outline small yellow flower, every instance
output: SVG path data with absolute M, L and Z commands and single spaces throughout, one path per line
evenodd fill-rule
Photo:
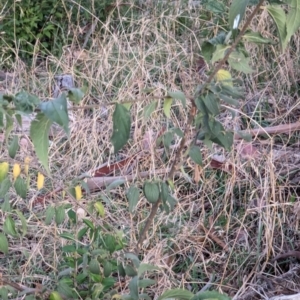
M 21 168 L 19 164 L 15 163 L 13 167 L 13 176 L 14 180 L 16 180 L 18 176 L 19 176 L 21 172 Z
M 40 190 L 44 187 L 44 179 L 45 179 L 43 174 L 39 172 L 38 171 L 37 184 L 37 189 Z
M 4 162 L 0 164 L 0 182 L 1 182 L 6 178 L 9 168 L 9 164 L 6 162 Z
M 29 168 L 30 158 L 28 157 L 26 157 L 24 161 L 25 162 L 24 171 L 26 175 L 27 176 L 28 176 Z
M 82 192 L 80 184 L 79 186 L 78 184 L 75 188 L 75 196 L 76 200 L 80 200 L 82 197 Z
M 217 72 L 216 77 L 215 75 L 217 81 L 222 83 L 223 85 L 227 85 L 233 87 L 232 80 L 232 78 L 230 72 L 224 69 L 221 69 Z

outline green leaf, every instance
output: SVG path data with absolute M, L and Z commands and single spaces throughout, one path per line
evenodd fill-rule
M 100 216 L 103 217 L 105 216 L 105 210 L 104 205 L 100 202 L 99 201 L 95 203 L 94 206 Z
M 172 97 L 171 98 L 180 100 L 184 108 L 186 107 L 186 98 L 185 94 L 181 91 L 168 91 L 168 96 Z
M 211 114 L 215 115 L 219 114 L 220 110 L 219 101 L 213 93 L 209 92 L 205 95 L 206 96 L 202 98 L 205 105 L 207 109 Z
M 19 148 L 19 140 L 18 136 L 14 135 L 13 138 L 13 139 L 10 144 L 8 150 L 9 155 L 11 158 L 15 158 L 17 152 Z
M 140 261 L 138 257 L 136 257 L 138 256 L 132 253 L 125 253 L 124 257 L 125 255 L 125 259 L 126 258 L 131 260 L 137 269 L 140 265 Z
M 276 43 L 272 40 L 268 38 L 264 38 L 259 32 L 248 31 L 241 37 L 244 39 L 249 42 L 252 42 L 258 44 L 274 44 Z
M 39 105 L 40 110 L 52 121 L 56 123 L 62 127 L 68 136 L 69 134 L 69 119 L 68 115 L 67 102 L 65 93 L 62 93 L 59 97 L 51 101 L 44 102 Z
M 3 225 L 3 231 L 8 234 L 14 237 L 17 237 L 18 235 L 16 231 L 15 224 L 14 220 L 9 216 L 5 219 L 5 221 Z
M 90 263 L 89 264 L 89 271 L 94 274 L 99 274 L 97 275 L 101 274 L 100 264 L 99 263 L 97 259 L 91 259 Z
M 229 47 L 230 46 L 224 45 L 217 45 L 215 51 L 213 53 L 211 61 L 212 64 L 224 58 L 226 50 L 227 51 Z
M 6 178 L 1 182 L 0 187 L 0 198 L 4 198 L 8 191 L 11 186 L 11 183 L 9 178 L 8 177 Z
M 27 185 L 25 180 L 19 176 L 18 176 L 15 181 L 14 183 L 14 187 L 16 191 L 17 195 L 19 195 L 22 199 L 26 199 L 27 193 Z
M 204 291 L 206 292 L 201 292 L 196 294 L 195 296 L 190 299 L 192 300 L 232 300 L 227 295 L 221 294 L 215 291 Z
M 57 225 L 59 225 L 63 223 L 65 219 L 65 207 L 62 205 L 58 207 L 55 210 L 55 221 Z
M 132 185 L 127 191 L 126 194 L 127 199 L 129 203 L 129 212 L 132 213 L 133 213 L 136 207 L 139 200 L 139 189 L 135 186 Z
M 231 53 L 228 60 L 229 65 L 234 69 L 238 71 L 242 72 L 246 74 L 249 74 L 253 72 L 253 69 L 249 66 L 250 58 L 246 58 L 243 53 L 235 51 Z
M 202 155 L 200 150 L 198 146 L 194 145 L 192 145 L 189 151 L 189 155 L 192 160 L 197 164 L 201 166 L 202 166 Z
M 35 150 L 38 157 L 42 164 L 48 172 L 50 174 L 50 170 L 48 164 L 48 156 L 49 134 L 49 130 L 52 123 L 52 121 L 47 118 L 44 114 L 41 113 L 40 112 L 32 122 L 30 128 L 30 136 L 34 145 Z
M 16 213 L 21 221 L 22 227 L 22 236 L 24 237 L 27 233 L 27 221 L 24 216 L 22 212 L 18 210 L 15 210 Z
M 157 101 L 153 101 L 155 102 L 152 102 L 145 107 L 143 113 L 145 120 L 147 120 L 155 110 L 157 106 Z
M 142 276 L 145 272 L 150 271 L 159 271 L 160 269 L 160 268 L 150 264 L 142 263 L 141 263 L 138 268 L 138 277 Z
M 5 137 L 6 141 L 7 141 L 11 131 L 13 130 L 13 118 L 11 116 L 12 112 L 10 110 L 6 115 L 6 120 L 5 133 Z
M 65 239 L 68 240 L 76 241 L 76 240 L 73 235 L 73 234 L 68 232 L 64 232 L 59 235 L 60 237 Z
M 227 150 L 231 150 L 230 149 L 233 143 L 233 133 L 231 132 L 220 132 L 218 135 L 211 139 L 214 143 L 218 144 L 223 147 Z
M 120 104 L 116 104 L 114 113 L 113 114 L 113 134 L 111 138 L 111 141 L 114 147 L 114 151 L 115 153 L 119 151 L 127 142 L 129 138 L 130 134 L 130 132 L 131 120 L 129 111 L 122 105 Z
M 163 110 L 166 117 L 169 118 L 171 117 L 170 113 L 173 100 L 172 98 L 165 98 L 163 106 Z
M 0 251 L 4 253 L 4 254 L 8 254 L 8 241 L 6 237 L 3 233 L 0 233 Z
M 69 100 L 76 104 L 79 104 L 82 99 L 84 98 L 85 94 L 85 88 L 70 88 L 68 92 L 68 96 Z
M 244 16 L 246 8 L 248 4 L 249 0 L 233 0 L 230 7 L 229 12 L 229 25 L 232 30 L 236 30 Z
M 104 277 L 109 277 L 111 275 L 113 268 L 112 269 L 112 264 L 107 260 L 106 259 L 103 263 L 103 273 Z
M 139 288 L 146 288 L 152 285 L 155 285 L 156 284 L 156 280 L 148 279 L 140 279 L 138 283 Z
M 159 298 L 158 296 L 158 300 L 160 300 L 172 298 L 183 300 L 189 300 L 193 298 L 194 294 L 187 290 L 181 289 L 174 289 L 164 292 Z
M 212 43 L 208 41 L 204 41 L 201 46 L 201 51 L 202 49 L 201 53 L 204 58 L 206 62 L 210 62 L 210 61 L 212 58 L 212 56 L 214 52 L 215 47 Z
M 0 183 L 4 181 L 7 177 L 8 172 L 9 170 L 9 166 L 8 162 L 3 162 L 1 163 L 0 164 Z
M 153 182 L 147 181 L 144 183 L 143 190 L 144 194 L 147 201 L 152 204 L 157 202 L 159 199 L 160 194 L 159 185 L 157 182 Z
M 22 92 L 17 93 L 13 99 L 13 100 L 16 110 L 20 111 L 26 114 L 30 114 L 35 111 L 36 106 L 40 103 L 40 99 L 37 97 L 25 91 L 20 91 Z
M 136 276 L 137 275 L 137 271 L 136 270 L 133 266 L 129 265 L 126 265 L 124 269 L 127 276 L 132 277 Z
M 54 291 L 50 294 L 49 299 L 50 300 L 63 300 L 63 299 L 58 292 Z
M 130 295 L 132 298 L 132 300 L 139 300 L 138 286 L 138 282 L 139 282 L 138 276 L 136 276 L 132 278 L 129 283 L 129 287 Z
M 300 1 L 298 0 L 289 0 L 288 2 L 290 6 L 289 9 L 289 11 L 286 18 L 286 27 L 287 33 L 286 37 L 284 41 L 284 45 L 283 49 L 285 49 L 294 33 L 299 29 L 300 25 Z
M 266 8 L 269 14 L 275 22 L 279 35 L 280 42 L 282 51 L 285 49 L 286 45 L 287 34 L 286 25 L 286 16 L 284 10 L 279 6 L 271 5 L 267 5 Z
M 55 214 L 55 208 L 51 205 L 50 207 L 49 205 L 45 213 L 45 225 L 50 225 L 52 222 L 52 220 Z

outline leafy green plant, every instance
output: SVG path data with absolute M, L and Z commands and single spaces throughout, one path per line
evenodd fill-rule
M 109 14 L 110 10 L 114 7 L 114 0 L 98 1 L 89 1 L 83 0 L 72 3 L 64 0 L 41 0 L 38 4 L 34 1 L 30 0 L 18 1 L 11 0 L 0 3 L 0 9 L 2 13 L 1 19 L 0 30 L 2 33 L 0 38 L 1 54 L 1 58 L 8 68 L 16 56 L 27 62 L 31 62 L 34 55 L 39 54 L 40 58 L 48 55 L 61 56 L 63 46 L 71 44 L 75 36 L 79 42 L 84 43 L 84 36 L 78 39 L 78 33 L 77 26 L 82 28 L 93 22 L 96 15 L 98 21 L 104 22 Z

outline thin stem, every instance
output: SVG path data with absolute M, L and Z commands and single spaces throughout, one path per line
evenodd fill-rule
M 260 0 L 251 14 L 245 23 L 242 29 L 234 42 L 228 50 L 226 54 L 222 60 L 218 63 L 214 70 L 207 79 L 201 89 L 197 90 L 195 97 L 199 96 L 204 91 L 208 84 L 210 84 L 214 77 L 221 68 L 224 63 L 226 62 L 230 55 L 235 49 L 256 13 L 257 13 L 264 0 Z M 172 179 L 176 171 L 178 162 L 183 151 L 186 145 L 186 137 L 192 125 L 196 112 L 195 100 L 191 98 L 192 106 L 190 110 L 188 121 L 185 128 L 184 133 L 172 164 L 172 166 L 168 174 L 167 179 Z M 137 245 L 136 252 L 138 253 L 140 247 L 145 239 L 147 233 L 153 221 L 158 209 L 161 202 L 160 198 L 152 207 L 149 215 L 147 219 L 144 227 L 140 234 Z

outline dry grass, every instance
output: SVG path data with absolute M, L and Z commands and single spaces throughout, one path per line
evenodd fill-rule
M 141 256 L 145 262 L 159 266 L 161 270 L 156 277 L 157 285 L 151 289 L 151 298 L 155 298 L 168 288 L 183 287 L 195 292 L 201 290 L 209 282 L 211 288 L 228 294 L 235 299 L 264 299 L 279 292 L 261 289 L 265 282 L 263 278 L 280 276 L 289 270 L 296 261 L 291 258 L 281 261 L 270 261 L 275 255 L 299 248 L 299 187 L 299 175 L 298 134 L 274 136 L 265 139 L 257 137 L 253 143 L 260 155 L 247 159 L 242 155 L 237 141 L 230 153 L 215 147 L 213 151 L 203 148 L 205 166 L 199 170 L 189 161 L 182 162 L 187 175 L 179 174 L 175 179 L 175 195 L 179 203 L 170 215 L 159 212 L 143 246 Z M 200 52 L 201 31 L 207 31 L 213 36 L 211 20 L 203 21 L 200 7 L 185 11 L 189 16 L 190 27 L 181 26 L 178 22 L 180 9 L 165 10 L 152 8 L 140 12 L 139 18 L 120 20 L 120 25 L 114 31 L 108 19 L 104 32 L 94 34 L 90 47 L 86 49 L 77 49 L 70 45 L 66 45 L 64 54 L 59 59 L 49 56 L 44 64 L 27 68 L 21 61 L 16 60 L 11 81 L 2 83 L 2 88 L 11 93 L 24 89 L 44 99 L 51 97 L 55 74 L 65 73 L 73 75 L 77 86 L 87 85 L 88 92 L 81 106 L 98 105 L 96 109 L 72 111 L 71 137 L 68 141 L 58 137 L 53 139 L 49 152 L 52 178 L 47 178 L 47 186 L 50 192 L 59 185 L 69 186 L 75 178 L 105 162 L 113 162 L 132 155 L 142 150 L 143 155 L 141 161 L 133 165 L 132 173 L 137 173 L 137 182 L 142 184 L 137 172 L 170 167 L 174 149 L 169 153 L 170 159 L 165 158 L 157 150 L 143 148 L 145 137 L 149 134 L 153 139 L 166 127 L 176 126 L 183 129 L 187 119 L 187 113 L 178 102 L 169 121 L 163 115 L 160 101 L 156 112 L 146 121 L 143 116 L 143 109 L 151 101 L 143 90 L 154 87 L 154 97 L 163 96 L 167 90 L 181 90 L 187 95 L 192 95 L 195 88 L 203 79 L 194 72 L 195 62 Z M 252 75 L 235 74 L 244 81 L 247 93 L 240 106 L 241 113 L 237 121 L 241 129 L 258 126 L 268 126 L 291 123 L 298 119 L 299 90 L 299 35 L 295 35 L 287 52 L 281 55 L 278 45 L 246 45 L 255 71 Z M 51 289 L 54 285 L 61 258 L 60 246 L 67 244 L 58 234 L 67 229 L 67 224 L 45 226 L 43 221 L 44 207 L 30 205 L 37 193 L 33 184 L 27 201 L 20 200 L 11 192 L 10 201 L 12 206 L 23 211 L 28 223 L 28 233 L 21 239 L 10 239 L 10 257 L 0 256 L 2 276 L 8 276 L 13 281 L 26 284 L 40 283 Z M 83 206 L 95 199 L 102 199 L 107 214 L 103 220 L 96 220 L 101 224 L 109 224 L 117 229 L 121 228 L 128 243 L 128 252 L 135 247 L 139 233 L 149 212 L 149 207 L 144 198 L 140 200 L 134 214 L 129 213 L 125 192 L 131 182 L 110 191 L 103 190 L 88 196 Z M 129 144 L 117 155 L 112 154 L 110 140 L 112 128 L 112 102 L 132 101 L 132 135 Z M 253 30 L 259 30 L 265 36 L 276 39 L 275 27 L 264 11 L 253 23 Z M 232 166 L 231 173 L 212 169 L 209 162 L 217 154 L 226 157 L 226 162 Z M 20 161 L 32 150 L 22 148 L 16 159 Z M 70 200 L 58 198 L 52 200 L 57 205 Z M 8 159 L 6 152 L 1 152 L 1 161 Z M 228 124 L 228 119 L 224 113 L 223 122 Z M 196 170 L 199 183 L 195 182 Z M 120 292 L 126 292 L 126 284 Z M 33 169 L 39 165 L 34 162 Z M 257 290 L 259 294 L 250 293 Z

